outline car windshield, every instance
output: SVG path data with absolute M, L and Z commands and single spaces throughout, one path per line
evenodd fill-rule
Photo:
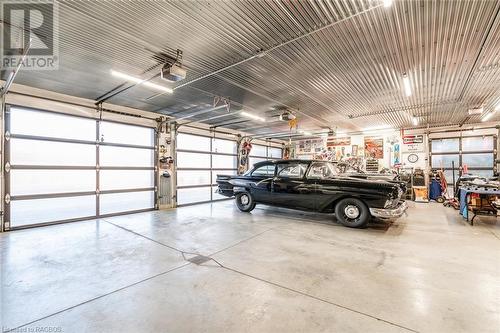
M 331 178 L 336 175 L 337 175 L 337 173 L 333 164 L 329 162 L 313 162 L 308 172 L 307 177 L 307 178 L 312 179 L 326 179 Z

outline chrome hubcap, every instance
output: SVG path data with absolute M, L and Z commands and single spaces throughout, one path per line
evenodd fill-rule
M 357 207 L 353 205 L 349 205 L 345 207 L 344 212 L 347 217 L 351 219 L 356 219 L 360 214 L 358 207 Z
M 249 197 L 246 195 L 242 195 L 240 198 L 240 200 L 241 204 L 246 205 L 249 203 Z

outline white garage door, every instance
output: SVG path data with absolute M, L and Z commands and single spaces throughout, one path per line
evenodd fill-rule
M 443 169 L 448 183 L 452 184 L 453 171 L 455 175 L 456 180 L 464 166 L 467 166 L 469 173 L 485 177 L 492 177 L 495 171 L 496 149 L 497 136 L 487 135 L 484 136 L 477 136 L 435 139 L 431 139 L 431 167 L 434 169 Z
M 154 166 L 155 144 L 155 134 L 152 128 L 144 127 L 35 110 L 10 106 L 7 111 L 5 123 L 7 138 L 5 148 L 7 166 L 5 171 L 6 191 L 5 228 L 12 229 L 99 217 L 120 213 L 153 209 L 155 205 L 155 170 Z
M 183 205 L 213 201 L 226 198 L 214 192 L 217 188 L 216 180 L 217 174 L 236 174 L 237 166 L 237 145 L 236 141 L 184 133 L 178 133 L 177 138 L 177 151 L 176 155 L 177 167 L 177 204 L 181 206 Z
M 277 159 L 281 159 L 283 153 L 282 148 L 253 144 L 249 157 L 249 169 L 256 163 L 268 160 Z

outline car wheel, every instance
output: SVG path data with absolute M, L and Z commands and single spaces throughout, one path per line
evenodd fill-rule
M 335 214 L 338 221 L 343 225 L 348 227 L 357 228 L 361 228 L 365 227 L 368 223 L 370 219 L 370 213 L 368 207 L 361 200 L 353 198 L 347 198 L 343 199 L 336 204 L 335 210 Z
M 235 198 L 238 209 L 243 212 L 249 212 L 253 210 L 255 208 L 256 204 L 253 198 L 250 193 L 246 192 L 241 192 L 243 193 L 238 193 Z

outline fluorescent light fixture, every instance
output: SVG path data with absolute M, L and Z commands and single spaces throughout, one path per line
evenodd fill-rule
M 109 71 L 113 77 L 114 76 L 134 83 L 138 85 L 142 85 L 162 92 L 173 93 L 173 89 L 160 85 L 152 83 L 148 81 L 120 72 L 113 70 Z
M 383 6 L 387 8 L 392 6 L 393 2 L 393 0 L 383 0 Z
M 408 97 L 412 95 L 410 80 L 406 73 L 404 74 L 403 75 L 403 83 L 405 91 L 406 96 Z
M 173 93 L 173 89 L 160 85 L 149 82 L 145 82 L 141 84 L 143 85 L 153 89 L 168 93 Z
M 412 123 L 415 127 L 416 126 L 419 124 L 419 121 L 417 117 L 413 116 L 412 119 Z
M 247 112 L 243 111 L 239 113 L 241 114 L 241 115 L 251 119 L 263 122 L 267 121 L 266 120 L 265 118 L 252 114 L 251 114 Z
M 110 72 L 112 76 L 113 76 L 129 81 L 137 84 L 141 84 L 144 80 L 134 77 L 124 73 L 113 70 L 110 71 Z
M 302 130 L 301 130 L 298 132 L 306 136 L 312 136 L 312 133 L 308 131 Z
M 494 112 L 491 112 L 487 114 L 480 120 L 483 122 L 485 122 L 489 120 L 496 112 L 497 111 L 492 111 Z

